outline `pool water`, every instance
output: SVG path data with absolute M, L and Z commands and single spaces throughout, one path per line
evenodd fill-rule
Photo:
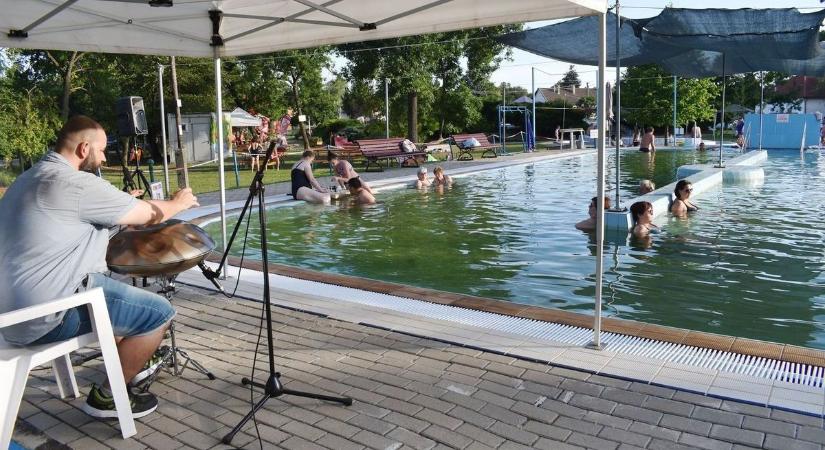
M 493 170 L 459 178 L 451 190 L 421 192 L 409 189 L 378 193 L 380 204 L 362 208 L 345 202 L 328 207 L 305 205 L 268 210 L 269 257 L 273 262 L 514 302 L 592 313 L 595 275 L 595 236 L 575 229 L 574 223 L 587 217 L 587 203 L 595 191 L 596 156 L 590 155 Z M 825 348 L 821 309 L 825 303 L 825 246 L 821 215 L 825 205 L 825 158 L 813 153 L 771 151 L 765 166 L 766 179 L 761 187 L 726 185 L 702 194 L 697 201 L 702 211 L 684 220 L 661 215 L 657 222 L 664 230 L 647 242 L 608 235 L 604 255 L 604 287 L 605 315 L 737 336 Z M 640 178 L 651 178 L 659 187 L 675 180 L 677 166 L 713 161 L 713 155 L 686 151 L 659 151 L 654 157 L 631 150 L 622 154 L 620 177 L 623 203 L 635 196 Z M 246 257 L 259 259 L 256 220 L 252 220 Z M 614 181 L 613 155 L 609 155 L 607 181 Z M 206 229 L 214 236 L 218 234 L 218 224 L 212 223 Z M 232 252 L 240 256 L 242 244 L 237 243 Z

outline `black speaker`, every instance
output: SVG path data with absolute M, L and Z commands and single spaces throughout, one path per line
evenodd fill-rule
M 142 97 L 133 96 L 118 98 L 115 105 L 118 132 L 120 136 L 129 136 L 144 135 L 148 134 L 148 130 Z

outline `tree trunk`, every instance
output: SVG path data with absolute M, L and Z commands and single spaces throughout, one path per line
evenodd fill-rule
M 69 114 L 69 103 L 72 90 L 72 81 L 76 63 L 80 58 L 81 54 L 77 51 L 74 51 L 69 58 L 63 72 L 63 92 L 61 102 L 61 117 L 64 123 L 68 120 Z M 58 64 L 56 59 L 52 58 L 52 61 L 56 64 Z
M 303 114 L 302 109 L 299 92 L 298 83 L 299 78 L 294 73 L 292 76 L 292 89 L 298 115 L 300 116 Z M 304 122 L 299 122 L 300 131 L 303 139 L 304 145 L 305 151 L 311 147 L 308 134 L 304 124 Z
M 417 92 L 412 91 L 408 95 L 408 138 L 412 141 L 416 143 L 418 142 L 418 134 L 417 111 Z

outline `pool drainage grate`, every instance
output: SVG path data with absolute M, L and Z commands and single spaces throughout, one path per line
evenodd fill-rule
M 583 347 L 593 339 L 591 329 L 440 304 L 327 283 L 270 274 L 272 285 L 282 290 L 298 292 L 314 297 L 321 296 L 347 302 L 459 324 L 520 335 L 524 337 Z M 602 332 L 602 340 L 613 353 L 652 358 L 663 361 L 821 389 L 824 385 L 825 371 L 823 367 L 692 346 L 609 332 Z M 252 277 L 247 280 L 259 285 L 259 280 Z M 393 329 L 384 325 L 370 324 L 380 328 Z M 253 272 L 245 270 L 244 279 Z
M 275 285 L 291 290 L 299 290 L 308 294 L 321 295 L 363 305 L 416 315 L 423 317 L 520 335 L 525 337 L 579 346 L 584 346 L 592 340 L 592 329 L 585 328 L 445 305 L 318 282 L 305 282 L 299 283 L 279 283 Z M 609 351 L 616 353 L 657 359 L 669 362 L 817 388 L 822 388 L 825 368 L 806 364 L 795 363 L 725 351 L 685 345 L 608 332 L 602 332 L 602 342 L 608 345 Z M 291 284 L 288 288 L 283 284 Z

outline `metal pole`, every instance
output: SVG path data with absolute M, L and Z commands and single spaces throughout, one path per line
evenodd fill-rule
M 676 138 L 677 118 L 677 78 L 674 74 L 673 79 L 673 129 L 672 127 L 673 133 L 673 140 L 672 144 L 675 148 L 676 143 L 675 138 Z
M 536 99 L 535 74 L 535 67 L 531 67 L 531 77 L 532 99 L 532 125 L 533 143 L 534 149 L 537 148 L 536 131 Z
M 722 55 L 722 77 L 723 87 L 722 94 L 721 117 L 721 133 L 719 147 L 719 164 L 715 167 L 724 167 L 722 157 L 722 153 L 724 141 L 724 134 L 726 126 L 725 115 L 725 98 L 726 92 L 725 61 L 725 52 Z
M 220 209 L 221 225 L 221 247 L 222 251 L 226 250 L 227 237 L 226 226 L 226 203 L 224 163 L 224 143 L 222 93 L 222 83 L 221 60 L 219 53 L 219 47 L 215 45 L 214 50 L 215 93 L 218 140 L 219 166 Z M 265 160 L 262 164 L 266 164 Z
M 616 126 L 615 127 L 616 142 L 615 155 L 616 164 L 615 175 L 615 194 L 614 211 L 622 211 L 620 203 L 620 157 L 621 135 L 621 93 L 620 70 L 621 66 L 620 45 L 620 5 L 618 0 L 617 0 L 615 7 L 616 20 L 615 41 L 616 52 L 615 56 L 616 68 L 615 95 L 615 109 L 614 114 Z
M 764 70 L 760 74 L 760 84 L 761 88 L 760 99 L 760 112 L 759 133 L 759 150 L 762 150 L 763 123 L 764 111 Z
M 161 139 L 164 177 L 166 193 L 166 198 L 170 198 L 171 193 L 168 169 L 167 140 L 166 131 L 166 123 L 164 99 L 163 78 L 163 74 L 164 66 L 158 63 L 158 72 L 159 94 L 160 105 L 161 125 Z
M 171 56 L 171 70 L 173 93 L 175 100 L 175 104 L 177 131 L 176 168 L 177 172 L 178 189 L 189 187 L 188 173 L 186 165 L 186 158 L 183 149 L 183 129 L 180 109 L 181 103 L 178 91 L 175 57 Z
M 597 150 L 598 154 L 597 189 L 596 246 L 596 268 L 593 340 L 587 347 L 597 349 L 603 349 L 600 339 L 601 322 L 603 266 L 604 216 L 604 208 L 605 162 L 606 110 L 605 74 L 606 70 L 606 13 L 600 13 L 599 18 L 599 55 L 598 78 L 597 109 L 598 131 Z
M 504 107 L 506 104 L 506 85 L 502 82 L 503 94 L 502 103 L 501 118 L 502 128 L 501 135 L 500 140 L 501 138 L 501 149 L 502 153 L 506 152 L 506 131 L 507 133 L 506 124 L 506 112 L 504 111 Z
M 386 137 L 388 140 L 390 136 L 389 133 L 389 112 L 388 89 L 388 79 L 385 78 L 385 131 Z

